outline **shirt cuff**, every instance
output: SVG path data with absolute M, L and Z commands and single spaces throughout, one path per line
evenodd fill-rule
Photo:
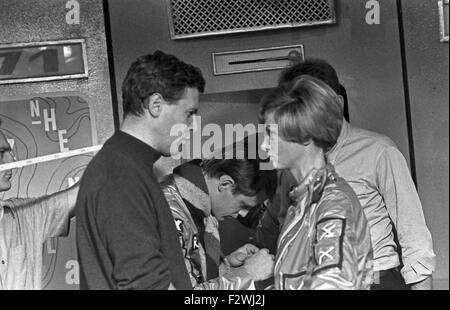
M 401 272 L 406 284 L 412 284 L 420 282 L 431 276 L 435 269 L 436 262 L 434 254 L 433 256 L 424 258 L 412 262 L 408 264 L 405 264 L 401 271 Z

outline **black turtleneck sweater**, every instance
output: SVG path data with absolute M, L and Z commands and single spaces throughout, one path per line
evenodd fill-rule
M 80 289 L 167 289 L 171 282 L 177 289 L 192 289 L 179 244 L 178 236 L 170 210 L 153 172 L 153 164 L 161 156 L 158 152 L 143 142 L 119 130 L 107 141 L 88 166 L 82 178 L 76 205 L 77 239 L 77 248 L 80 267 Z

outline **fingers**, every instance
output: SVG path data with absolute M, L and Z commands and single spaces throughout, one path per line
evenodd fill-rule
M 241 266 L 244 263 L 248 256 L 246 253 L 242 252 L 234 252 L 228 256 L 227 259 L 230 265 L 230 266 L 235 267 Z
M 244 253 L 237 253 L 237 256 L 236 254 L 235 259 L 239 261 L 240 262 L 244 262 L 247 257 L 248 256 Z
M 230 266 L 234 267 L 238 267 L 246 264 L 255 265 L 255 268 L 259 265 L 259 268 L 264 268 L 265 265 L 271 266 L 274 262 L 274 255 L 270 254 L 268 249 L 265 248 L 261 249 L 251 244 L 246 244 L 234 252 L 227 256 L 227 260 Z
M 245 250 L 247 254 L 251 255 L 259 251 L 260 249 L 254 245 L 252 244 L 247 244 L 243 247 L 245 247 Z
M 273 275 L 274 261 L 274 256 L 270 254 L 267 249 L 261 249 L 256 253 L 248 257 L 244 264 L 245 268 L 252 276 L 253 280 L 257 281 L 267 279 Z
M 269 254 L 269 250 L 267 248 L 263 248 L 258 251 L 266 252 L 264 253 Z

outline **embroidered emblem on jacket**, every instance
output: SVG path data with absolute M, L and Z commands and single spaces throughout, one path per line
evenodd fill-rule
M 192 240 L 192 246 L 194 252 L 196 250 L 199 249 L 199 240 L 197 235 L 193 235 Z
M 313 269 L 313 273 L 316 273 L 324 269 L 336 267 L 341 268 L 342 264 L 342 244 L 345 231 L 345 219 L 339 218 L 325 218 L 316 223 L 316 233 L 314 245 L 314 257 L 316 264 L 315 268 Z
M 175 222 L 176 228 L 180 235 L 183 233 L 183 224 L 184 222 L 180 219 L 175 219 Z

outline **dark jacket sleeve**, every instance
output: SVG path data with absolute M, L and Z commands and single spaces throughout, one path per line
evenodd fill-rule
M 111 259 L 113 266 L 113 279 L 117 282 L 117 289 L 167 289 L 171 281 L 168 261 L 162 254 L 160 250 L 160 238 L 158 230 L 158 224 L 154 203 L 150 196 L 144 182 L 139 183 L 139 176 L 123 176 L 116 182 L 109 181 L 107 186 L 103 187 L 98 193 L 96 218 L 99 226 L 100 236 L 103 240 Z M 156 182 L 150 190 L 160 190 Z
M 256 229 L 256 239 L 259 247 L 268 248 L 272 254 L 276 253 L 278 236 L 284 221 L 289 204 L 289 197 L 288 197 L 290 189 L 295 184 L 295 180 L 289 172 L 285 171 L 279 171 L 277 186 L 277 190 L 271 202 L 267 206 L 266 210 L 260 220 L 260 222 Z

